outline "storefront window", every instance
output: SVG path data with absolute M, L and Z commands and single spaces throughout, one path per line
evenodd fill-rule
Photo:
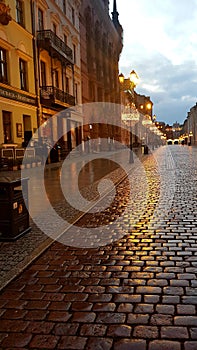
M 2 112 L 3 116 L 3 123 L 4 139 L 4 143 L 10 143 L 12 142 L 11 133 L 11 112 L 7 111 L 4 111 Z

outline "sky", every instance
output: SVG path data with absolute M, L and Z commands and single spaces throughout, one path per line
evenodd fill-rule
M 119 63 L 119 70 L 128 79 L 130 71 L 134 69 L 140 78 L 139 84 L 135 89 L 137 93 L 149 96 L 154 105 L 153 112 L 156 116 L 158 121 L 163 121 L 166 123 L 172 124 L 177 121 L 182 124 L 186 118 L 189 111 L 197 102 L 197 0 L 117 0 L 117 10 L 119 14 L 119 21 L 123 28 L 123 48 Z M 110 0 L 110 13 L 112 12 L 113 0 Z

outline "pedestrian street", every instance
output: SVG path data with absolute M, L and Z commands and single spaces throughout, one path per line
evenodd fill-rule
M 134 164 L 122 170 L 112 166 L 111 182 L 123 171 L 125 180 L 120 181 L 110 188 L 110 195 L 106 195 L 106 188 L 102 188 L 103 198 L 89 208 L 90 212 L 83 215 L 39 255 L 1 291 L 0 300 L 1 309 L 0 340 L 2 349 L 57 349 L 174 350 L 197 350 L 197 276 L 196 272 L 197 260 L 197 230 L 196 226 L 197 206 L 197 148 L 179 145 L 161 147 L 140 158 L 136 157 Z M 55 199 L 50 198 L 50 202 L 61 218 L 69 221 L 68 214 L 62 202 L 58 204 Z M 96 186 L 91 187 L 91 191 L 97 198 L 99 177 L 95 180 Z M 82 194 L 88 198 L 89 194 L 82 190 Z M 122 165 L 119 157 L 115 163 Z M 109 182 L 105 182 L 102 187 L 109 186 Z M 72 205 L 77 202 L 74 195 Z M 3 243 L 7 250 L 9 243 Z

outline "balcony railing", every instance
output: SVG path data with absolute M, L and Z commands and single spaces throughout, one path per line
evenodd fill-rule
M 72 49 L 65 44 L 65 42 L 60 39 L 53 31 L 49 30 L 43 30 L 37 32 L 37 37 L 38 45 L 48 51 L 52 48 L 59 54 L 63 56 L 67 59 L 72 63 L 73 63 L 73 56 Z
M 67 104 L 74 106 L 75 104 L 75 100 L 74 96 L 70 95 L 70 94 L 61 90 L 60 89 L 53 86 L 45 86 L 41 87 L 41 99 L 45 101 L 45 103 L 49 104 L 52 103 L 57 103 L 57 101 L 60 101 Z

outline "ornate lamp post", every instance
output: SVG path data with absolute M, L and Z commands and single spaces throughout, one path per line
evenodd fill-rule
M 132 125 L 131 123 L 134 118 L 133 117 L 132 109 L 133 111 L 135 107 L 134 98 L 134 89 L 138 83 L 139 82 L 139 78 L 135 71 L 133 69 L 130 73 L 130 74 L 129 78 L 125 79 L 123 74 L 121 73 L 119 76 L 119 80 L 121 88 L 121 92 L 122 90 L 125 94 L 126 93 L 128 101 L 129 101 L 129 113 L 124 113 L 124 120 L 130 122 L 130 140 L 129 142 L 130 146 L 130 150 L 129 163 L 133 163 L 134 161 L 133 157 L 132 142 L 133 144 L 132 135 Z M 136 112 L 137 112 L 136 108 L 135 111 Z

